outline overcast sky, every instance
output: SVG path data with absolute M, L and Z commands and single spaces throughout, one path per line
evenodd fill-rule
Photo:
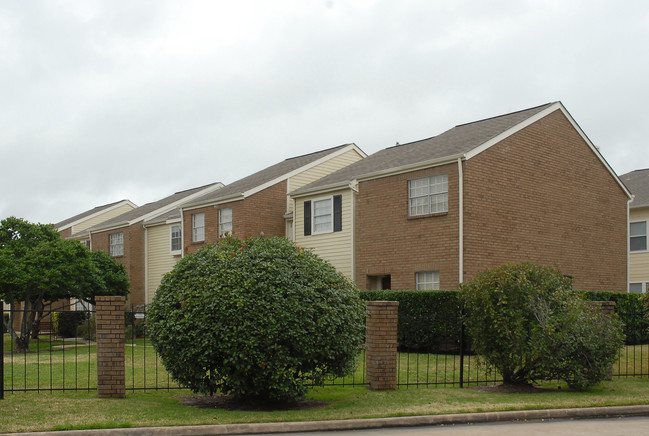
M 56 222 L 100 205 L 128 198 L 140 206 L 178 191 L 219 181 L 227 184 L 283 159 L 351 142 L 370 154 L 392 145 L 431 137 L 456 125 L 560 100 L 618 174 L 649 167 L 649 2 L 584 0 L 438 1 L 353 1 L 349 0 L 245 1 L 125 1 L 26 1 L 0 0 L 0 219 L 12 215 L 36 222 Z

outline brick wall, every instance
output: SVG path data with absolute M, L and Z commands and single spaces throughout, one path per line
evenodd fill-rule
M 233 230 L 234 235 L 242 239 L 251 235 L 256 237 L 263 231 L 265 236 L 285 236 L 285 221 L 283 216 L 286 211 L 286 181 L 277 184 L 250 196 L 245 199 L 222 204 L 184 211 L 183 216 L 185 233 L 184 237 L 185 253 L 192 253 L 199 249 L 206 244 L 215 243 L 218 239 L 218 211 L 222 208 L 232 208 Z M 205 241 L 197 243 L 192 242 L 192 215 L 197 213 L 205 213 Z
M 423 271 L 440 271 L 440 288 L 445 289 L 455 289 L 458 282 L 459 243 L 458 182 L 457 163 L 368 181 L 360 182 L 355 211 L 356 221 L 355 249 L 356 255 L 356 284 L 361 289 L 368 289 L 367 276 L 390 274 L 392 289 L 415 289 L 416 285 L 415 273 Z M 448 174 L 448 213 L 416 217 L 409 217 L 408 193 L 408 180 L 443 174 Z
M 96 297 L 96 322 L 98 394 L 100 398 L 125 398 L 125 338 L 124 319 L 125 297 Z
M 464 280 L 469 280 L 479 271 L 509 262 L 531 261 L 543 265 L 552 266 L 573 277 L 575 289 L 622 291 L 626 290 L 626 196 L 618 184 L 560 111 L 556 111 L 464 163 L 464 231 Z
M 145 230 L 141 223 L 137 223 L 132 225 L 113 230 L 94 233 L 92 235 L 92 247 L 93 251 L 101 250 L 110 253 L 110 248 L 109 235 L 115 233 L 124 232 L 124 255 L 115 257 L 115 259 L 126 267 L 130 282 L 130 292 L 127 301 L 127 307 L 132 307 L 145 304 L 145 240 L 144 236 Z

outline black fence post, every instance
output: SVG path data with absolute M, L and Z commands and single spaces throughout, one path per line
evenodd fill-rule
M 4 332 L 5 328 L 4 321 L 4 302 L 0 300 L 0 317 L 2 317 L 2 322 L 0 330 L 0 400 L 4 399 Z
M 464 327 L 463 316 L 463 312 L 460 308 L 460 345 L 459 343 L 460 351 L 460 388 L 463 388 L 464 368 Z

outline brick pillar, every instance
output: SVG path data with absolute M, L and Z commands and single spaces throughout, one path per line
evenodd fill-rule
M 97 390 L 100 398 L 125 398 L 125 321 L 124 317 L 125 303 L 125 297 L 96 297 L 96 327 L 97 349 L 97 371 L 98 381 Z
M 611 315 L 615 313 L 616 306 L 616 302 L 612 301 L 594 301 L 593 303 L 600 306 L 600 309 L 602 313 L 607 315 Z M 613 364 L 609 368 L 607 376 L 607 380 L 611 381 L 613 377 Z
M 394 301 L 369 301 L 365 303 L 367 308 L 366 325 L 367 329 L 366 338 L 366 373 L 368 388 L 372 390 L 395 390 L 397 386 L 397 338 L 398 302 Z

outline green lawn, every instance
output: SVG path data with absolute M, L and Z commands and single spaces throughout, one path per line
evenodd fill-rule
M 178 398 L 192 394 L 186 391 L 128 392 L 126 398 L 121 400 L 100 400 L 94 392 L 33 392 L 8 394 L 0 403 L 0 432 L 14 432 L 98 428 L 185 425 L 344 419 L 515 410 L 649 404 L 649 383 L 647 379 L 631 378 L 602 383 L 589 392 L 572 392 L 556 383 L 545 384 L 547 391 L 533 394 L 508 394 L 483 392 L 474 389 L 409 387 L 391 391 L 370 391 L 363 387 L 330 387 L 313 389 L 307 399 L 323 402 L 321 407 L 304 410 L 255 411 L 251 410 L 200 409 L 183 405 Z

